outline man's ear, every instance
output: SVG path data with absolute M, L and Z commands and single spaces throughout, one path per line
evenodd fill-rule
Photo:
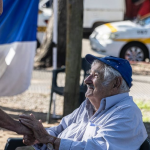
M 118 89 L 121 85 L 122 81 L 122 77 L 118 76 L 120 77 L 116 77 L 114 80 L 113 88 L 114 88 Z

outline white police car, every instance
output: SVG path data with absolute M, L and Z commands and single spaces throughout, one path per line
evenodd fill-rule
M 96 28 L 90 36 L 90 42 L 92 49 L 103 55 L 110 55 L 127 59 L 133 61 L 143 61 L 147 58 L 150 58 L 150 18 L 146 18 L 148 19 L 137 21 L 125 21 L 109 23 L 100 26 Z

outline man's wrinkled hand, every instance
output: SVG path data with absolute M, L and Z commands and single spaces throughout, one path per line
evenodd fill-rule
M 41 120 L 36 120 L 36 119 L 33 114 L 27 115 L 23 115 L 25 114 L 19 116 L 21 117 L 19 118 L 22 124 L 23 124 L 28 127 L 33 131 L 35 139 L 41 143 L 48 143 L 49 138 L 50 136 L 45 129 L 42 124 Z
M 33 144 L 38 144 L 39 142 L 35 139 L 34 135 L 24 135 L 23 138 L 23 143 L 28 146 L 35 145 Z
M 17 132 L 16 130 L 17 134 L 26 135 L 32 135 L 33 133 L 31 129 L 24 125 L 20 122 L 18 122 L 17 129 L 16 128 Z

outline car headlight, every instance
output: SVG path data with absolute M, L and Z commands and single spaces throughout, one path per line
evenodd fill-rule
M 106 40 L 110 38 L 110 33 L 106 33 L 108 34 L 103 34 L 101 37 L 102 40 Z
M 119 36 L 115 33 L 111 33 L 109 38 L 112 39 L 112 40 L 117 38 Z
M 113 39 L 111 40 L 116 39 L 117 35 L 118 34 L 112 33 L 103 33 L 105 34 L 100 35 L 102 34 L 97 34 L 96 37 L 98 40 L 106 40 L 111 39 Z
M 96 37 L 98 40 L 106 40 L 110 38 L 110 33 L 105 33 L 103 34 L 97 34 Z
M 98 33 L 96 31 L 92 31 L 94 32 L 90 35 L 91 38 L 95 38 L 96 37 Z

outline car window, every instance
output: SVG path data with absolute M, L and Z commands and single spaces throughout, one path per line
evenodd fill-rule
M 150 25 L 150 17 L 147 17 L 147 18 L 140 20 L 134 20 L 134 22 L 142 26 L 145 26 Z
M 144 21 L 145 26 L 146 25 L 150 24 L 150 17 L 146 18 Z
M 53 0 L 41 0 L 40 3 L 40 8 L 50 8 L 52 6 Z
M 50 8 L 50 2 L 49 1 L 42 6 L 44 8 Z

